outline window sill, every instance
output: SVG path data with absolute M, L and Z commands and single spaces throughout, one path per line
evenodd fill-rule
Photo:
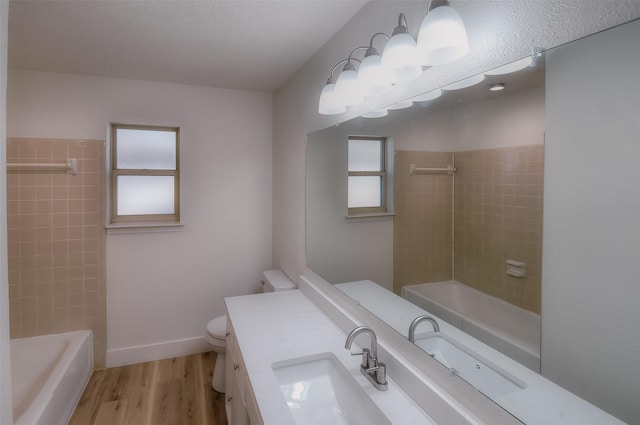
M 395 212 L 385 212 L 383 213 L 367 213 L 351 215 L 347 215 L 345 218 L 349 221 L 353 220 L 356 221 L 360 220 L 363 221 L 375 220 L 380 219 L 391 218 L 395 216 Z
M 109 224 L 105 226 L 107 234 L 124 234 L 147 233 L 153 233 L 174 232 L 181 231 L 184 226 L 184 223 L 160 222 L 153 223 L 149 222 L 150 223 L 121 223 Z

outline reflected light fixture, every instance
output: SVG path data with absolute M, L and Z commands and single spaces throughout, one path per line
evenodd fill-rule
M 484 74 L 478 74 L 473 76 L 453 83 L 443 87 L 443 90 L 456 90 L 466 88 L 482 82 L 485 78 Z
M 527 56 L 527 57 L 493 69 L 483 73 L 490 76 L 497 75 L 502 75 L 519 71 L 529 66 L 534 62 L 532 56 Z
M 505 84 L 503 83 L 494 83 L 489 86 L 489 90 L 492 91 L 501 91 L 505 89 Z
M 404 109 L 413 106 L 413 100 L 409 99 L 410 100 L 406 100 L 398 102 L 392 105 L 387 108 L 389 110 L 395 110 Z
M 442 94 L 442 90 L 440 89 L 437 89 L 430 91 L 421 95 L 416 96 L 411 99 L 414 102 L 425 102 L 433 100 L 441 96 Z
M 455 9 L 452 8 L 447 0 L 434 0 L 431 4 L 427 13 L 423 20 L 418 34 L 417 51 L 422 60 L 422 64 L 426 66 L 432 66 L 448 64 L 461 58 L 469 53 L 469 44 L 465 26 L 460 16 Z
M 380 110 L 373 111 L 362 115 L 362 117 L 367 118 L 377 118 L 384 117 L 388 115 L 388 110 L 386 109 L 378 109 Z

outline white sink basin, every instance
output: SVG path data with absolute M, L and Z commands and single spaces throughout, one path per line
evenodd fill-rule
M 432 356 L 439 362 L 451 370 L 452 374 L 456 374 L 484 394 L 492 398 L 526 388 L 526 384 L 512 375 L 474 353 L 443 334 L 438 333 L 415 340 L 415 344 Z
M 272 367 L 280 386 L 281 391 L 298 425 L 392 425 L 355 379 L 333 353 L 322 353 L 314 355 L 273 363 Z

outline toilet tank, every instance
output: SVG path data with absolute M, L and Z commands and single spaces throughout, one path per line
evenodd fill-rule
M 286 290 L 295 289 L 295 284 L 289 280 L 287 276 L 283 272 L 279 270 L 270 270 L 263 273 L 264 278 L 263 283 L 263 292 L 268 292 L 281 291 Z

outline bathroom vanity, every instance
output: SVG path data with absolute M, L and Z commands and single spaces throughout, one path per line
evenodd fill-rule
M 388 343 L 384 332 L 379 332 L 378 345 L 379 360 L 388 363 L 388 390 L 378 391 L 360 372 L 361 355 L 353 356 L 344 346 L 350 330 L 363 323 L 344 311 L 310 282 L 301 278 L 300 290 L 226 298 L 228 318 L 226 404 L 229 423 L 233 425 L 260 424 L 292 425 L 320 423 L 389 425 L 394 424 L 412 425 L 453 424 L 517 424 L 521 423 L 464 383 L 449 376 L 435 364 L 433 376 L 420 377 L 409 363 L 395 352 Z M 369 347 L 368 335 L 356 337 L 353 349 Z M 451 393 L 461 394 L 464 402 L 457 400 Z M 443 386 L 437 383 L 440 378 L 449 382 Z
M 489 424 L 493 425 L 538 424 L 623 424 L 618 420 L 471 337 L 440 320 L 441 332 L 434 332 L 431 326 L 421 326 L 416 333 L 416 345 L 411 344 L 398 332 L 365 309 L 361 304 L 311 272 L 299 279 L 299 290 L 226 298 L 228 317 L 227 385 L 226 406 L 230 425 L 264 424 L 291 425 L 309 425 L 331 423 L 350 425 L 364 423 L 374 425 Z M 361 324 L 370 327 L 377 335 L 378 359 L 387 364 L 388 390 L 377 390 L 360 371 L 361 355 L 354 356 L 345 348 L 348 333 Z M 454 356 L 464 354 L 473 364 L 470 370 L 463 370 L 464 366 L 444 367 L 441 356 Z M 355 338 L 355 346 L 368 349 L 371 340 L 364 334 Z M 389 292 L 385 303 L 407 302 Z M 389 322 L 406 322 L 409 318 L 397 314 Z M 437 353 L 425 362 L 423 349 Z M 411 316 L 415 313 L 408 305 L 404 313 Z

